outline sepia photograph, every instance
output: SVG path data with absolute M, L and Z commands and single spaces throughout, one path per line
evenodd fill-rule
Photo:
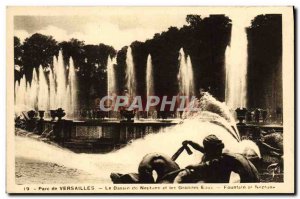
M 147 193 L 194 193 L 294 193 L 294 142 L 294 7 L 77 7 L 7 7 L 7 16 L 7 187 L 7 193 L 128 193 L 132 194 Z

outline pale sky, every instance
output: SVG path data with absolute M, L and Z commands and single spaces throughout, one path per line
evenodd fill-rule
M 20 38 L 21 41 L 35 33 L 39 33 L 53 36 L 58 41 L 67 41 L 72 38 L 74 38 L 85 41 L 85 44 L 97 44 L 102 43 L 113 46 L 114 48 L 118 50 L 125 46 L 130 44 L 134 41 L 144 41 L 153 37 L 155 33 L 160 33 L 167 30 L 171 25 L 179 28 L 186 24 L 186 15 L 147 15 L 142 15 L 144 16 L 130 15 L 92 16 L 19 16 L 15 16 L 14 21 L 14 35 Z

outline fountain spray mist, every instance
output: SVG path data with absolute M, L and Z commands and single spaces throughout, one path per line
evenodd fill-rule
M 39 67 L 39 76 L 38 93 L 38 110 L 47 110 L 48 108 L 48 102 L 49 104 L 48 96 L 49 94 L 48 87 L 44 71 L 41 65 Z
M 19 114 L 19 113 L 23 111 L 34 110 L 42 110 L 46 111 L 59 108 L 62 108 L 66 110 L 67 116 L 69 118 L 74 118 L 74 113 L 78 106 L 77 99 L 78 94 L 77 87 L 77 81 L 75 68 L 72 57 L 69 61 L 68 74 L 64 64 L 62 52 L 61 50 L 57 58 L 54 55 L 53 62 L 53 68 L 47 68 L 47 73 L 42 66 L 39 66 L 37 74 L 36 69 L 33 69 L 32 79 L 30 83 L 26 80 L 25 74 L 20 80 L 20 83 L 17 82 L 15 88 L 15 112 Z
M 147 58 L 146 79 L 147 92 L 147 96 L 154 96 L 154 89 L 153 72 L 153 68 L 151 55 L 149 54 Z
M 67 95 L 69 99 L 70 103 L 69 104 L 69 112 L 67 112 L 68 117 L 70 118 L 74 118 L 75 116 L 75 110 L 79 109 L 78 108 L 78 104 L 77 103 L 78 99 L 77 98 L 78 94 L 77 87 L 77 80 L 74 63 L 72 57 L 70 57 L 69 64 L 68 82 L 67 91 Z
M 154 87 L 153 72 L 153 67 L 151 55 L 149 54 L 147 58 L 146 73 L 146 97 L 150 96 L 154 96 L 155 95 L 154 91 Z M 150 116 L 149 111 L 148 109 L 147 113 L 147 117 L 149 117 Z M 150 108 L 154 110 L 154 107 L 152 107 Z
M 232 21 L 232 25 L 230 46 L 227 46 L 225 55 L 226 69 L 226 86 L 225 93 L 226 103 L 231 109 L 235 109 L 241 107 L 247 107 L 247 63 L 248 55 L 247 50 L 248 42 L 247 38 L 246 29 L 250 24 L 250 19 L 246 19 L 243 17 L 232 15 L 230 17 Z
M 30 87 L 26 87 L 27 91 L 29 91 L 30 94 L 29 99 L 29 103 L 25 100 L 20 102 L 21 104 L 25 104 L 25 108 L 26 107 L 30 109 L 35 109 L 37 108 L 37 104 L 38 98 L 37 99 L 38 91 L 38 78 L 37 74 L 36 69 L 33 69 L 32 81 L 31 82 Z M 24 78 L 26 82 L 26 78 L 24 74 Z
M 128 47 L 126 57 L 126 76 L 125 74 L 126 88 L 127 88 L 130 95 L 132 96 L 136 96 L 136 84 L 135 71 L 131 47 Z
M 64 102 L 66 99 L 65 94 L 66 96 L 66 76 L 65 67 L 63 61 L 62 51 L 60 51 L 59 54 L 56 64 L 58 65 L 54 66 L 56 74 L 57 91 L 56 94 L 57 103 L 56 106 L 59 107 L 63 107 L 64 104 L 65 106 Z
M 116 64 L 116 58 L 112 58 L 109 56 L 108 55 L 107 64 L 107 95 L 110 96 L 111 96 L 116 93 L 116 79 L 115 79 L 116 77 L 114 67 L 115 62 Z
M 186 96 L 194 96 L 194 75 L 191 61 L 190 56 L 186 56 L 183 50 L 183 48 L 181 48 L 179 54 L 179 58 L 180 64 L 178 77 L 179 83 L 179 93 Z

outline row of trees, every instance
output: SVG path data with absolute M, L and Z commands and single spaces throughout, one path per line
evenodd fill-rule
M 224 100 L 225 79 L 224 62 L 225 50 L 230 40 L 231 25 L 229 18 L 222 15 L 214 15 L 203 19 L 197 15 L 188 15 L 186 18 L 188 24 L 179 29 L 175 27 L 171 27 L 165 32 L 155 34 L 153 38 L 144 42 L 134 41 L 131 45 L 137 76 L 137 93 L 140 95 L 145 95 L 145 91 L 146 83 L 145 79 L 147 56 L 151 54 L 152 59 L 156 96 L 167 95 L 172 96 L 178 94 L 178 83 L 177 76 L 179 69 L 179 51 L 183 46 L 184 52 L 190 56 L 193 68 L 196 92 L 201 88 L 206 88 L 211 87 L 214 95 L 221 100 Z M 122 68 L 126 68 L 126 57 L 127 47 L 125 47 L 118 52 L 118 67 Z M 124 71 L 120 70 L 118 81 L 123 81 Z M 117 85 L 124 85 L 122 82 Z M 122 86 L 118 89 L 123 90 Z
M 178 83 L 177 76 L 179 69 L 179 50 L 183 47 L 186 53 L 190 55 L 195 75 L 195 86 L 197 91 L 201 87 L 212 87 L 215 95 L 220 99 L 224 99 L 224 53 L 229 41 L 231 27 L 229 18 L 222 15 L 215 15 L 203 19 L 198 15 L 189 15 L 185 18 L 189 24 L 181 28 L 171 27 L 165 32 L 155 34 L 153 38 L 143 42 L 135 41 L 130 44 L 132 51 L 136 74 L 137 95 L 145 95 L 146 81 L 146 68 L 147 56 L 151 54 L 153 62 L 153 67 L 156 95 L 176 95 L 178 91 Z M 107 90 L 107 84 L 106 65 L 108 56 L 114 57 L 117 56 L 117 63 L 115 66 L 117 84 L 118 86 L 117 91 L 120 93 L 124 90 L 127 46 L 117 52 L 113 47 L 104 44 L 94 45 L 87 45 L 82 41 L 75 39 L 69 41 L 57 42 L 52 36 L 48 36 L 37 33 L 26 39 L 22 45 L 19 39 L 15 36 L 15 64 L 18 65 L 15 75 L 16 82 L 24 73 L 29 81 L 31 81 L 33 68 L 37 68 L 40 64 L 45 68 L 52 66 L 53 56 L 57 56 L 60 49 L 62 49 L 66 64 L 71 56 L 78 71 L 79 85 L 81 104 L 92 104 L 94 99 L 105 95 Z

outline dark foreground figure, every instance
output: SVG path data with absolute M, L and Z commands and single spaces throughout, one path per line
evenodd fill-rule
M 139 166 L 138 173 L 121 174 L 117 173 L 112 173 L 111 178 L 114 183 L 199 183 L 229 183 L 231 172 L 239 174 L 241 183 L 259 182 L 258 172 L 254 165 L 245 157 L 243 155 L 239 154 L 222 153 L 224 146 L 223 142 L 214 135 L 208 135 L 203 142 L 203 147 L 196 143 L 191 141 L 184 141 L 182 147 L 176 152 L 172 158 L 165 155 L 156 153 L 148 154 L 144 157 Z M 180 169 L 178 165 L 175 161 L 176 159 L 185 148 L 190 154 L 191 152 L 188 147 L 188 145 L 192 146 L 195 149 L 203 153 L 202 161 L 198 164 L 188 166 L 184 169 Z M 158 179 L 154 180 L 153 175 L 153 171 L 156 171 Z

